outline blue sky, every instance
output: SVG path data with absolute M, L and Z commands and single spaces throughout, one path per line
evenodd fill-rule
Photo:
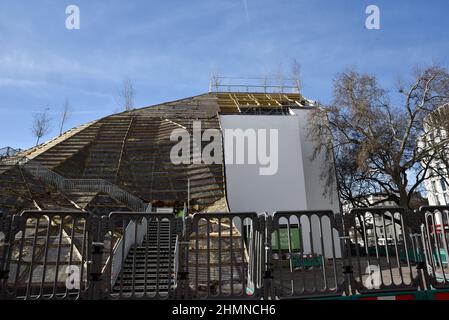
M 45 0 L 0 0 L 0 147 L 7 146 L 26 148 L 32 146 L 35 140 L 30 131 L 33 114 L 49 107 L 54 122 L 58 122 L 64 99 L 68 97 L 74 111 L 66 127 L 70 127 L 114 113 L 118 108 L 115 97 L 123 79 L 128 78 L 133 81 L 136 93 L 135 102 L 137 108 L 207 92 L 210 74 L 215 71 L 224 76 L 259 76 L 275 74 L 280 63 L 288 74 L 293 58 L 301 64 L 301 74 L 304 85 L 303 94 L 311 99 L 328 102 L 332 95 L 332 81 L 337 73 L 350 68 L 376 74 L 385 87 L 393 89 L 399 77 L 409 76 L 412 68 L 436 62 L 448 68 L 449 36 L 449 2 L 445 0 L 438 1 L 406 0 L 387 1 L 341 0 L 206 0 L 175 1 L 101 0 L 79 1 Z M 378 5 L 381 13 L 381 30 L 366 30 L 365 25 L 365 8 L 370 4 Z M 70 31 L 65 28 L 66 7 L 72 4 L 78 5 L 81 12 L 81 29 Z M 49 139 L 57 134 L 56 124 L 54 130 L 45 139 Z

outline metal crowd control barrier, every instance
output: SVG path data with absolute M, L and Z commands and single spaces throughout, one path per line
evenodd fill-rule
M 265 238 L 264 231 L 261 227 L 261 218 L 255 213 L 200 213 L 187 220 L 186 236 L 189 246 L 186 269 L 189 276 L 189 286 L 192 298 L 202 299 L 227 298 L 249 298 L 253 299 L 261 296 L 261 287 L 263 283 L 261 276 L 262 264 L 265 260 L 263 243 Z
M 417 290 L 420 282 L 415 249 L 410 240 L 410 229 L 405 227 L 404 220 L 405 208 L 377 208 L 355 209 L 344 216 L 345 234 L 345 266 L 350 275 L 350 283 L 353 294 L 393 291 Z
M 7 256 L 9 252 L 9 248 L 7 238 L 9 238 L 9 232 L 11 225 L 10 218 L 5 216 L 3 212 L 0 211 L 0 299 L 4 298 L 4 283 L 8 277 L 9 271 L 9 267 L 6 262 Z
M 92 237 L 91 227 L 92 219 L 87 219 L 86 215 L 76 212 L 26 211 L 21 214 L 10 218 L 10 225 L 3 229 L 4 235 L 2 246 L 3 247 L 0 264 L 2 266 L 1 291 L 4 299 L 12 298 L 32 300 L 47 299 L 79 299 L 87 296 L 91 280 L 87 276 L 90 271 L 90 265 L 86 262 L 90 261 Z
M 0 216 L 0 299 L 24 299 L 28 300 L 59 299 L 254 299 L 343 298 L 370 298 L 375 295 L 415 294 L 435 289 L 449 289 L 448 251 L 449 207 L 424 207 L 413 213 L 401 208 L 376 208 L 354 209 L 341 220 L 330 211 L 307 211 L 277 212 L 273 215 L 251 213 L 200 213 L 181 219 L 172 214 L 137 212 L 115 212 L 101 217 L 78 211 L 28 211 L 12 216 Z
M 422 238 L 426 263 L 426 268 L 429 280 L 430 286 L 436 289 L 445 289 L 449 288 L 449 267 L 448 263 L 449 251 L 448 252 L 449 244 L 449 207 L 443 207 L 439 206 L 431 207 L 428 206 L 420 208 L 419 212 L 423 220 L 421 227 L 423 237 Z
M 106 263 L 104 269 L 105 278 L 104 282 L 107 299 L 167 299 L 173 296 L 176 288 L 176 256 L 178 244 L 178 236 L 180 231 L 178 227 L 178 221 L 173 214 L 113 212 L 108 216 L 109 224 L 104 233 L 106 239 L 110 244 L 106 250 Z
M 339 234 L 333 212 L 329 211 L 299 211 L 295 212 L 276 212 L 273 217 L 271 236 L 271 258 L 273 262 L 273 285 L 276 289 L 276 296 L 280 298 L 318 297 L 320 296 L 341 295 L 343 291 L 342 254 Z

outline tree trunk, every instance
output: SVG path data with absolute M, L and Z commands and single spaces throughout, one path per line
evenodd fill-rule
M 409 209 L 408 193 L 405 187 L 400 187 L 399 192 L 399 206 L 404 208 Z

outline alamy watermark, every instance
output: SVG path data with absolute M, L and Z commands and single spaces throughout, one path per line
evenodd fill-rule
M 260 165 L 259 172 L 260 175 L 275 175 L 278 170 L 279 136 L 278 129 L 223 129 L 224 136 L 225 160 L 225 164 L 237 164 Z M 169 139 L 173 142 L 177 142 L 171 149 L 170 156 L 171 162 L 176 165 L 183 164 L 223 164 L 223 146 L 222 142 L 223 138 L 221 130 L 215 129 L 209 129 L 202 131 L 201 126 L 201 121 L 193 121 L 193 133 L 191 135 L 187 128 L 178 128 L 172 131 Z M 203 148 L 203 142 L 207 143 Z
M 67 266 L 66 271 L 67 277 L 65 282 L 67 290 L 79 290 L 80 288 L 80 270 L 79 266 L 74 265 L 71 265 Z
M 369 5 L 368 7 L 367 5 L 365 12 L 368 16 L 365 21 L 365 25 L 366 29 L 371 30 L 379 30 L 380 28 L 380 8 L 376 5 Z
M 66 7 L 66 14 L 68 15 L 65 22 L 66 29 L 71 30 L 79 30 L 81 26 L 80 13 L 80 8 L 76 5 L 70 5 Z
M 372 290 L 373 289 L 380 289 L 381 285 L 382 285 L 381 272 L 378 266 L 374 265 L 368 265 L 365 271 L 365 273 L 369 275 L 368 276 L 365 280 L 364 282 L 364 286 L 368 289 Z
M 81 26 L 80 8 L 76 5 L 70 5 L 66 7 L 65 12 L 67 16 L 66 18 L 65 25 L 66 29 L 71 30 L 79 30 Z M 380 30 L 380 8 L 376 5 L 371 4 L 366 7 L 365 12 L 368 15 L 365 21 L 365 25 L 366 29 L 371 30 Z

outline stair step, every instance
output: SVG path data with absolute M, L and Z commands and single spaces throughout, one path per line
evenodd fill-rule
M 145 277 L 145 273 L 143 269 L 136 269 L 135 272 L 132 268 L 128 269 L 126 266 L 122 274 L 119 274 L 118 282 L 116 283 L 119 283 L 122 276 L 125 280 L 128 279 L 132 279 L 133 275 L 137 279 L 144 279 Z M 167 268 L 160 269 L 155 269 L 147 269 L 147 273 L 146 275 L 147 279 L 156 279 L 157 273 L 158 270 L 159 270 L 159 279 L 166 279 L 169 277 L 168 270 Z M 174 274 L 174 269 L 170 272 L 170 274 Z M 170 277 L 173 278 L 173 275 Z
M 131 286 L 123 286 L 120 291 L 120 287 L 121 286 L 114 286 L 114 287 L 113 291 L 116 293 L 121 291 L 123 293 L 128 292 L 149 292 L 153 291 L 155 292 L 157 288 L 154 284 L 149 286 L 147 284 L 146 288 L 145 286 L 135 286 L 133 291 L 133 287 Z M 168 292 L 169 286 L 167 285 L 162 285 L 158 287 L 160 293 L 162 291 Z M 171 289 L 174 289 L 174 286 L 171 286 Z M 143 290 L 147 289 L 146 290 L 146 291 Z
M 167 241 L 163 243 L 162 242 L 158 243 L 161 245 L 156 245 L 148 243 L 148 246 L 144 245 L 146 244 L 144 243 L 138 247 L 130 248 L 130 252 L 135 252 L 133 251 L 140 252 L 138 253 L 148 251 L 148 252 L 155 251 L 153 252 L 164 251 L 173 250 L 175 249 L 176 241 Z
M 171 251 L 171 256 L 173 256 L 174 246 L 171 248 L 159 248 L 159 250 L 155 248 L 153 249 L 149 249 L 148 251 L 144 249 L 140 250 L 130 250 L 129 255 L 130 256 L 138 256 L 143 257 L 147 256 L 148 258 L 153 257 L 157 257 L 157 255 L 162 256 L 169 256 L 169 255 Z
M 147 269 L 147 272 L 145 276 L 145 271 L 144 269 L 138 269 L 134 273 L 132 269 L 128 269 L 124 270 L 123 274 L 120 275 L 120 278 L 132 278 L 133 276 L 136 278 L 142 278 L 142 279 L 146 277 L 149 278 L 156 278 L 158 272 L 159 270 L 159 277 L 162 278 L 168 278 L 169 274 L 173 274 L 174 270 L 173 266 L 171 270 L 169 273 L 167 268 L 159 269 Z
M 160 257 L 168 258 L 169 257 L 173 258 L 174 256 L 175 246 L 173 245 L 170 249 L 168 248 L 160 248 L 158 251 L 156 248 L 152 249 L 147 250 L 149 251 L 143 250 L 130 250 L 127 257 L 125 258 L 134 258 L 132 257 L 146 258 L 149 260 L 157 259 L 158 255 Z
M 156 261 L 159 255 L 160 260 L 161 258 L 165 259 L 172 258 L 174 257 L 173 253 L 162 253 L 158 255 L 156 254 L 155 253 L 151 254 L 142 253 L 140 254 L 136 253 L 138 254 L 133 254 L 129 256 L 130 259 L 146 259 L 152 261 Z M 127 260 L 128 260 L 128 256 L 126 259 Z
M 141 293 L 156 292 L 157 283 L 159 286 L 159 291 L 168 293 L 169 283 L 172 288 L 174 284 L 173 275 L 175 271 L 175 258 L 174 254 L 176 243 L 176 235 L 173 231 L 173 228 L 170 222 L 162 221 L 149 221 L 147 232 L 141 245 L 130 248 L 127 256 L 123 263 L 121 272 L 112 292 L 132 293 Z M 122 285 L 122 289 L 120 291 L 120 285 Z
M 157 280 L 156 279 L 152 280 L 148 280 L 146 281 L 143 279 L 135 279 L 134 282 L 136 284 L 143 284 L 147 283 L 147 285 L 155 285 L 157 284 Z M 160 277 L 159 280 L 159 285 L 168 285 L 169 282 L 167 278 L 169 277 Z M 133 280 L 131 279 L 127 279 L 129 280 L 121 280 L 121 282 L 124 286 L 133 283 Z M 170 279 L 170 283 L 173 284 L 174 284 L 174 279 Z M 120 285 L 119 283 L 118 286 Z
M 142 253 L 143 252 L 156 252 L 154 253 L 160 252 L 174 250 L 174 249 L 173 245 L 172 247 L 166 246 L 168 247 L 148 247 L 148 249 L 144 247 L 141 247 L 130 249 L 130 252 Z
M 143 257 L 139 259 L 131 259 L 133 258 L 128 259 L 128 257 L 125 261 L 125 264 L 129 264 L 133 265 L 133 264 L 137 265 L 137 264 L 145 266 L 145 260 L 147 265 L 148 266 L 153 265 L 157 265 L 157 260 L 156 258 L 152 259 L 147 259 L 147 260 Z M 159 258 L 159 265 L 166 264 L 168 264 L 169 260 L 170 260 L 168 256 L 167 257 Z
M 145 260 L 146 262 L 149 267 L 154 265 L 154 266 L 158 265 L 157 262 L 157 258 L 151 259 L 145 259 L 145 257 L 142 257 L 138 259 L 131 259 L 133 258 L 128 259 L 128 257 L 125 261 L 125 264 L 128 264 L 132 266 L 133 264 L 135 265 L 139 264 L 140 265 L 145 266 Z M 159 258 L 159 266 L 161 266 L 163 264 L 168 264 L 170 260 L 168 256 L 164 257 Z M 174 257 L 169 257 L 172 258 L 171 260 L 173 260 L 173 258 Z
M 146 266 L 145 263 L 125 263 L 123 267 L 125 271 L 126 270 L 135 270 L 135 272 L 140 271 L 144 272 L 145 267 L 147 268 L 147 274 L 151 269 L 149 268 L 154 268 L 155 272 L 159 271 L 160 273 L 162 269 L 167 270 L 169 266 L 169 265 L 168 262 L 163 263 L 162 261 L 159 265 L 155 264 L 148 264 L 147 262 Z M 173 263 L 170 266 L 174 267 Z

